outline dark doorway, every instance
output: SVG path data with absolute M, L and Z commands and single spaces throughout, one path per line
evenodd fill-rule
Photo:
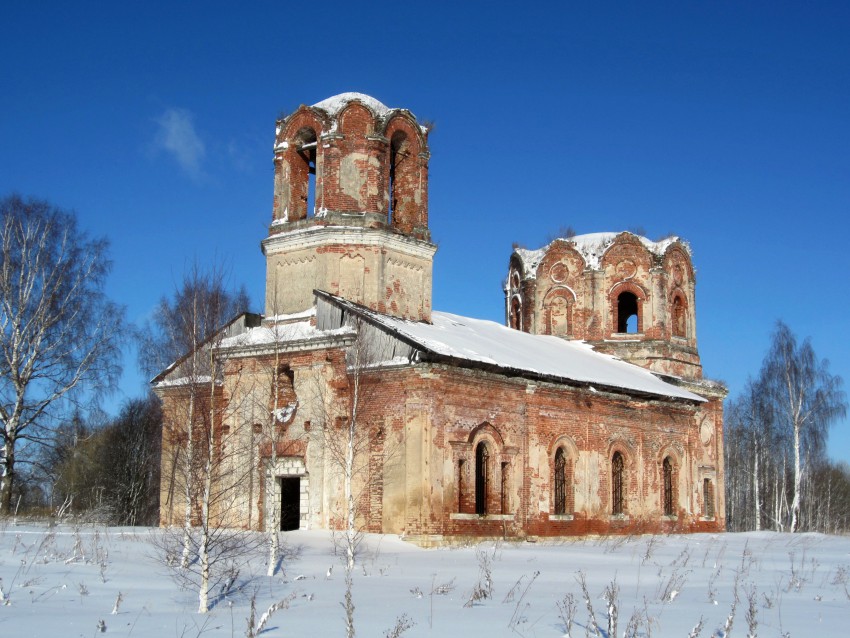
M 298 530 L 300 525 L 300 477 L 280 477 L 281 493 L 281 505 L 280 530 L 285 531 Z

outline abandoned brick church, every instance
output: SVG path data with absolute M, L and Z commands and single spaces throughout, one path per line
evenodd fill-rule
M 408 110 L 389 108 L 369 96 L 349 92 L 300 109 L 276 123 L 273 219 L 261 246 L 267 262 L 265 314 L 237 316 L 206 348 L 218 363 L 204 411 L 210 415 L 217 484 L 232 483 L 216 514 L 225 525 L 261 530 L 272 524 L 283 529 L 342 527 L 346 471 L 351 482 L 358 526 L 367 531 L 399 534 L 425 545 L 466 537 L 541 537 L 603 533 L 724 530 L 723 386 L 703 378 L 696 337 L 695 276 L 688 244 L 673 236 L 656 242 L 627 232 L 564 237 L 538 250 L 515 249 L 507 262 L 504 325 L 431 309 L 432 267 L 436 246 L 430 242 L 428 211 L 428 131 Z M 167 416 L 163 434 L 161 524 L 180 524 L 189 492 L 181 487 L 181 446 L 185 446 L 186 374 L 180 361 L 154 379 Z

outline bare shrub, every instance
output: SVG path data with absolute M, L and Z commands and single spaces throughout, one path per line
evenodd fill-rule
M 397 618 L 395 625 L 384 633 L 385 638 L 400 638 L 406 631 L 414 626 L 415 622 L 406 614 L 403 614 Z
M 484 550 L 478 549 L 476 555 L 479 567 L 478 581 L 474 587 L 464 607 L 471 607 L 477 602 L 492 598 L 493 593 L 492 576 L 492 559 Z
M 689 633 L 687 638 L 698 638 L 704 626 L 704 618 L 701 616 L 699 621 Z
M 684 573 L 680 573 L 678 569 L 674 569 L 666 582 L 659 585 L 657 597 L 659 601 L 664 603 L 673 601 L 681 590 L 686 580 L 686 577 L 690 570 Z
M 517 627 L 526 620 L 524 612 L 531 605 L 527 601 L 523 606 L 523 603 L 532 585 L 540 574 L 540 571 L 535 571 L 525 587 L 521 592 L 517 601 L 511 618 L 507 626 L 514 631 L 517 631 Z M 520 581 L 524 578 L 524 576 L 517 581 L 517 585 L 515 587 L 519 586 Z
M 287 609 L 292 601 L 295 597 L 295 593 L 291 593 L 286 597 L 274 603 L 263 613 L 258 622 L 255 621 L 256 615 L 256 593 L 251 597 L 250 604 L 250 613 L 247 621 L 246 638 L 255 638 L 264 631 L 267 624 L 275 612 L 281 609 Z
M 564 627 L 564 638 L 570 638 L 577 605 L 576 606 L 575 596 L 571 593 L 567 593 L 560 601 L 556 601 L 556 606 L 558 609 L 560 617 Z
M 757 616 L 758 611 L 757 596 L 757 589 L 755 585 L 750 585 L 746 592 L 747 600 L 747 609 L 745 614 L 745 618 L 748 626 L 748 634 L 747 638 L 757 638 L 758 619 Z
M 618 601 L 619 589 L 615 578 L 606 588 L 603 594 L 603 599 L 606 601 L 608 625 L 608 637 L 617 637 L 618 611 Z
M 595 614 L 587 587 L 585 573 L 580 570 L 576 578 L 580 586 L 588 614 L 588 624 L 586 628 L 591 634 L 597 638 L 602 638 L 601 632 L 595 617 Z

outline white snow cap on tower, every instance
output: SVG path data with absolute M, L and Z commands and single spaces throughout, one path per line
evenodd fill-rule
M 384 116 L 391 109 L 378 100 L 368 95 L 357 92 L 344 92 L 321 101 L 313 105 L 314 108 L 319 108 L 326 111 L 329 115 L 336 116 L 346 105 L 355 100 L 359 101 L 369 108 L 378 116 Z

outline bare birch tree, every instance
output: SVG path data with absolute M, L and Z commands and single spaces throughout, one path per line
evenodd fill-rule
M 248 302 L 244 289 L 234 293 L 226 290 L 224 269 L 217 267 L 205 272 L 195 265 L 188 273 L 172 299 L 162 299 L 152 327 L 146 331 L 141 351 L 143 368 L 149 371 L 167 370 L 168 376 L 161 374 L 158 390 L 170 396 L 165 407 L 164 437 L 170 441 L 171 457 L 167 461 L 167 478 L 170 482 L 169 495 L 178 490 L 182 491 L 183 511 L 180 567 L 199 591 L 199 613 L 206 613 L 210 604 L 209 594 L 214 582 L 213 569 L 241 553 L 243 548 L 214 512 L 227 510 L 224 501 L 234 495 L 239 477 L 222 475 L 223 451 L 229 447 L 221 427 L 224 408 L 218 398 L 221 385 L 221 366 L 215 355 L 216 341 L 223 338 L 225 325 L 247 308 Z
M 846 416 L 846 404 L 841 377 L 830 373 L 828 360 L 818 360 L 808 339 L 798 346 L 796 337 L 784 323 L 779 322 L 773 336 L 771 348 L 764 362 L 761 374 L 768 397 L 774 408 L 778 425 L 791 435 L 793 458 L 793 494 L 790 509 L 790 531 L 795 532 L 799 529 L 801 509 L 801 498 L 807 473 L 824 452 L 829 428 L 836 419 Z
M 342 501 L 340 509 L 342 528 L 342 547 L 344 554 L 345 593 L 342 605 L 345 611 L 346 636 L 350 638 L 355 636 L 353 589 L 353 579 L 359 545 L 363 536 L 363 523 L 360 519 L 361 499 L 370 487 L 369 465 L 372 449 L 378 438 L 380 429 L 369 423 L 363 416 L 371 394 L 369 374 L 375 367 L 380 357 L 375 350 L 367 323 L 355 315 L 349 315 L 346 321 L 354 337 L 346 352 L 347 390 L 344 401 L 335 396 L 327 396 L 327 386 L 323 385 L 310 404 L 320 411 L 318 426 L 312 434 L 317 437 L 330 463 L 330 470 L 342 480 Z M 393 454 L 384 450 L 385 458 Z
M 56 208 L 44 201 L 11 196 L 0 201 L 0 322 L 2 330 L 0 381 L 0 441 L 3 447 L 0 462 L 0 513 L 10 514 L 18 456 L 22 445 L 42 442 L 57 417 L 57 408 L 84 390 L 96 394 L 111 388 L 119 373 L 120 340 L 124 323 L 124 310 L 107 300 L 103 289 L 111 266 L 108 256 L 108 242 L 101 238 L 93 239 L 79 229 L 74 215 Z
M 293 384 L 293 372 L 282 356 L 285 328 L 277 323 L 277 298 L 276 293 L 271 304 L 272 316 L 267 318 L 269 325 L 264 329 L 267 333 L 266 350 L 263 356 L 256 359 L 254 385 L 248 394 L 251 398 L 250 412 L 253 424 L 258 425 L 257 440 L 252 442 L 251 463 L 255 446 L 260 453 L 260 466 L 265 461 L 267 482 L 266 487 L 266 514 L 264 518 L 267 530 L 268 562 L 267 575 L 272 576 L 276 573 L 281 553 L 280 531 L 281 525 L 281 511 L 273 497 L 276 490 L 274 472 L 278 464 L 280 445 L 293 442 L 283 436 L 286 426 L 291 423 L 298 406 Z M 269 454 L 264 460 L 262 452 L 267 449 Z
M 829 372 L 828 362 L 817 358 L 808 339 L 799 345 L 793 333 L 784 324 L 779 323 L 757 380 L 749 382 L 744 392 L 731 402 L 727 411 L 726 430 L 724 438 L 727 474 L 727 500 L 729 528 L 734 531 L 768 528 L 778 531 L 806 529 L 826 531 L 846 518 L 845 501 L 840 496 L 845 488 L 841 471 L 834 471 L 825 456 L 829 426 L 847 413 L 841 378 Z M 815 479 L 820 476 L 826 477 L 827 490 Z

